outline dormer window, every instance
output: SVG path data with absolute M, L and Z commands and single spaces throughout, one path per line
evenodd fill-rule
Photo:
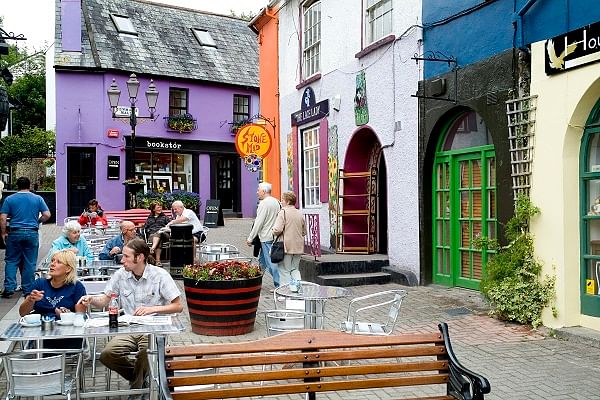
M 192 28 L 192 30 L 196 38 L 201 46 L 216 47 L 218 47 L 217 46 L 213 39 L 208 31 L 200 29 Z
M 130 18 L 129 17 L 111 14 L 111 18 L 118 32 L 123 34 L 136 35 L 137 37 L 137 32 Z

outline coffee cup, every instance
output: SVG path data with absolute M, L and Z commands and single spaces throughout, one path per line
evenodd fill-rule
M 41 318 L 41 314 L 28 314 L 22 317 L 22 321 L 28 324 L 34 324 L 39 322 Z
M 60 320 L 64 322 L 62 323 L 68 324 L 73 323 L 75 317 L 75 313 L 69 312 L 62 312 L 60 316 Z

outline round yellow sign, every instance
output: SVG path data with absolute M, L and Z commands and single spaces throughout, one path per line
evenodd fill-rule
M 263 126 L 255 124 L 246 124 L 238 129 L 235 139 L 235 144 L 237 151 L 243 158 L 251 154 L 255 154 L 262 158 L 265 158 L 271 150 L 272 142 L 271 136 Z

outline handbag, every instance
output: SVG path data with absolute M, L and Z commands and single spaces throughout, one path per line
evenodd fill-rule
M 284 249 L 284 231 L 277 236 L 272 244 L 269 254 L 272 263 L 277 263 L 282 262 L 285 254 Z M 285 231 L 285 225 L 286 221 L 285 216 L 285 210 L 283 210 L 284 214 L 284 229 Z M 283 240 L 280 241 L 278 240 L 281 235 Z

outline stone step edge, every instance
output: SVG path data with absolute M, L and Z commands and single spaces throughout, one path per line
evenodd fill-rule
M 333 279 L 352 279 L 359 278 L 382 277 L 390 277 L 391 274 L 384 272 L 373 272 L 369 273 L 365 273 L 345 274 L 334 274 L 318 275 L 317 277 L 324 280 Z

